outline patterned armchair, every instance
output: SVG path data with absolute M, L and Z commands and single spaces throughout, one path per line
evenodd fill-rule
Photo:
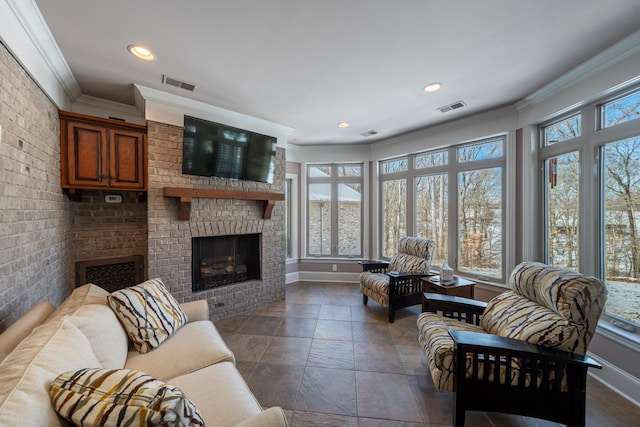
M 423 312 L 418 318 L 419 341 L 423 347 L 435 385 L 441 391 L 455 391 L 454 423 L 456 427 L 464 427 L 465 409 L 508 413 L 546 419 L 572 426 L 585 426 L 586 373 L 589 367 L 602 368 L 597 363 L 585 355 L 606 301 L 607 290 L 602 282 L 596 278 L 534 262 L 524 262 L 515 268 L 509 279 L 510 288 L 487 303 L 455 297 L 427 293 L 423 302 Z
M 412 305 L 420 304 L 422 297 L 422 285 L 419 279 L 424 276 L 429 275 L 435 245 L 434 241 L 416 237 L 404 237 L 399 240 L 398 251 L 388 263 L 377 261 L 360 261 L 363 271 L 360 276 L 360 290 L 363 295 L 363 304 L 367 304 L 369 296 L 383 306 L 389 308 L 389 322 L 393 323 L 395 319 L 395 310 Z

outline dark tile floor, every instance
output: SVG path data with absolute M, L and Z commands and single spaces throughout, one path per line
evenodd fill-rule
M 431 381 L 422 351 L 417 341 L 416 318 L 420 310 L 419 306 L 397 311 L 395 324 L 387 323 L 387 312 L 372 300 L 364 307 L 357 284 L 294 283 L 287 286 L 286 301 L 273 304 L 250 313 L 218 320 L 214 323 L 237 358 L 237 366 L 262 406 L 281 406 L 286 412 L 292 427 L 312 426 L 405 427 L 452 426 L 452 393 L 438 393 Z M 593 427 L 638 425 L 640 409 L 609 391 L 596 380 L 590 379 L 588 387 L 587 425 Z M 483 412 L 467 412 L 467 426 L 490 427 L 550 427 L 558 424 L 530 418 Z

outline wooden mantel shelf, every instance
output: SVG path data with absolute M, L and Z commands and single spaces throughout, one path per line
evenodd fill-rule
M 180 213 L 179 218 L 182 222 L 190 219 L 191 202 L 193 198 L 237 199 L 263 201 L 264 205 L 263 219 L 270 219 L 276 201 L 285 199 L 284 194 L 280 193 L 258 192 L 253 192 L 229 190 L 198 189 L 194 188 L 169 187 L 163 187 L 163 197 L 170 197 L 179 198 L 180 206 Z

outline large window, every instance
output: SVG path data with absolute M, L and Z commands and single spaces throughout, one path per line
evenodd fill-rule
M 469 276 L 497 281 L 504 281 L 504 247 L 503 240 L 505 193 L 504 179 L 505 159 L 505 137 L 500 137 L 384 161 L 380 162 L 380 244 L 382 257 L 390 257 L 395 253 L 399 237 L 413 235 L 428 238 L 436 242 L 433 265 L 441 265 L 445 260 L 459 272 Z
M 635 324 L 640 325 L 640 172 L 640 136 L 606 144 L 601 148 L 603 163 L 603 213 L 604 241 L 603 260 L 605 269 L 604 273 L 609 291 L 609 299 L 606 307 L 608 312 Z
M 307 165 L 307 252 L 308 256 L 347 257 L 358 257 L 362 255 L 362 210 L 363 164 L 321 164 L 321 165 Z
M 541 127 L 540 163 L 543 174 L 544 247 L 543 256 L 545 262 L 598 276 L 606 282 L 609 293 L 604 316 L 613 323 L 628 330 L 640 330 L 640 199 L 640 119 L 640 89 L 619 96 L 586 106 L 568 117 L 555 120 Z

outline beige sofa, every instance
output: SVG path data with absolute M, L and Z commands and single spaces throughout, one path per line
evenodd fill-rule
M 43 426 L 68 426 L 67 422 L 56 414 L 49 396 L 49 384 L 61 373 L 86 368 L 137 369 L 178 388 L 194 403 L 208 426 L 222 427 L 227 426 L 288 426 L 283 410 L 278 407 L 263 409 L 251 392 L 235 366 L 235 358 L 208 317 L 207 301 L 196 301 L 180 305 L 188 316 L 188 323 L 179 329 L 157 348 L 145 354 L 139 353 L 129 345 L 127 335 L 107 302 L 108 292 L 94 285 L 88 284 L 78 288 L 56 309 L 49 303 L 38 304 L 0 336 L 0 417 L 0 425 Z

